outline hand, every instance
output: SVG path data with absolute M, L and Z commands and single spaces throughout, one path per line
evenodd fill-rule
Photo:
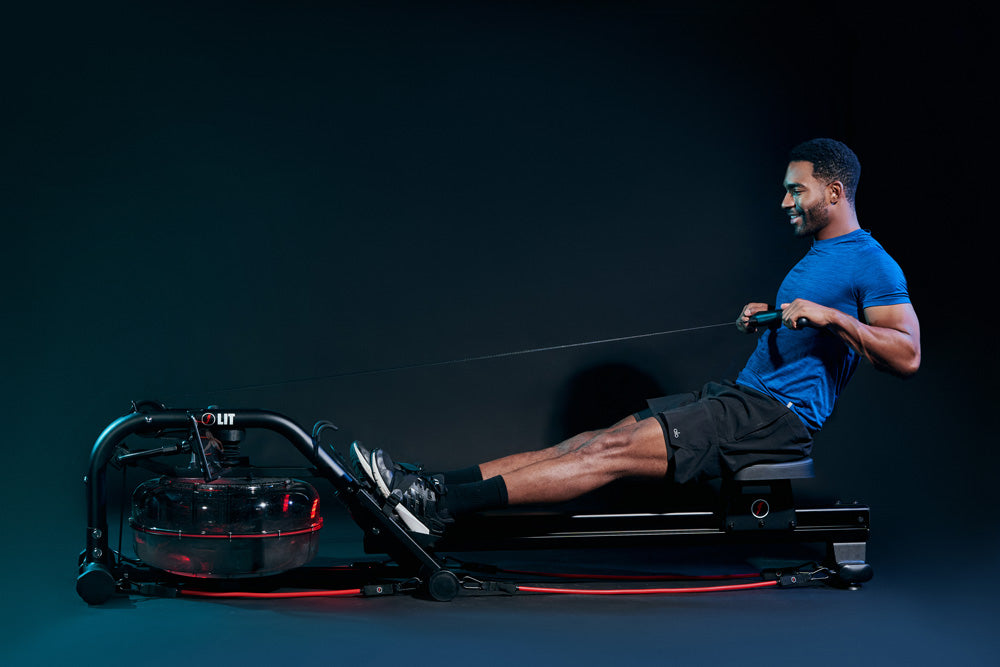
M 803 299 L 795 299 L 792 303 L 781 303 L 782 315 L 782 323 L 787 327 L 794 330 L 802 329 L 807 326 L 819 328 L 827 327 L 831 320 L 830 313 L 831 309 Z
M 752 302 L 745 305 L 735 323 L 739 331 L 743 333 L 754 333 L 758 327 L 749 325 L 749 320 L 751 316 L 759 312 L 769 310 L 769 304 L 763 303 Z

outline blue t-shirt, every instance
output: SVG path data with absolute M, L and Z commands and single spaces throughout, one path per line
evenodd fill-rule
M 794 411 L 811 430 L 818 431 L 833 410 L 835 401 L 853 374 L 859 362 L 859 355 L 838 337 L 822 329 L 809 328 L 793 330 L 780 326 L 766 331 L 760 336 L 756 349 L 735 381 L 774 397 Z M 900 268 L 868 231 L 860 229 L 845 235 L 825 240 L 815 240 L 810 250 L 787 274 L 777 293 L 776 307 L 800 298 L 839 310 L 864 322 L 864 308 L 909 303 L 906 281 Z

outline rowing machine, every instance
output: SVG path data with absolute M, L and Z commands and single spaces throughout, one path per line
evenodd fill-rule
M 478 549 L 570 547 L 653 544 L 727 544 L 743 542 L 828 542 L 829 582 L 854 588 L 871 578 L 871 567 L 865 563 L 869 508 L 860 505 L 806 511 L 792 506 L 791 479 L 812 476 L 812 460 L 747 468 L 723 483 L 724 506 L 706 512 L 627 515 L 579 515 L 505 512 L 481 514 L 479 520 L 457 524 L 444 537 L 416 536 L 406 530 L 390 507 L 350 472 L 338 452 L 320 442 L 328 422 L 318 422 L 311 435 L 290 419 L 275 412 L 253 409 L 170 409 L 153 401 L 133 405 L 133 411 L 109 424 L 94 443 L 86 476 L 87 510 L 86 548 L 80 555 L 76 591 L 88 604 L 102 604 L 118 593 L 143 592 L 159 594 L 196 583 L 260 580 L 296 571 L 316 555 L 322 519 L 317 492 L 309 484 L 254 467 L 238 450 L 248 429 L 264 429 L 284 437 L 313 467 L 312 473 L 329 481 L 338 497 L 364 532 L 366 551 L 388 555 L 396 564 L 392 571 L 373 566 L 355 573 L 362 578 L 402 577 L 409 582 L 405 589 L 440 601 L 454 598 L 463 586 L 445 560 L 447 552 Z M 133 491 L 130 523 L 138 562 L 110 549 L 108 518 L 108 467 L 142 466 L 159 474 Z M 165 445 L 133 451 L 125 441 L 133 436 L 168 441 Z M 169 466 L 159 459 L 172 456 L 185 456 L 184 466 Z M 367 587 L 379 594 L 383 587 L 377 584 Z
M 148 566 L 179 577 L 214 579 L 266 577 L 306 563 L 317 551 L 316 533 L 322 524 L 316 491 L 302 481 L 268 476 L 235 454 L 247 429 L 265 429 L 283 436 L 314 466 L 316 474 L 328 480 L 355 520 L 366 533 L 388 538 L 386 552 L 406 572 L 420 575 L 432 595 L 446 596 L 454 578 L 439 559 L 414 540 L 348 470 L 337 451 L 320 445 L 323 422 L 318 423 L 312 436 L 287 417 L 267 410 L 172 409 L 147 401 L 109 425 L 98 438 L 92 450 L 86 478 L 87 504 L 86 548 L 80 557 L 80 571 L 76 586 L 78 594 L 90 604 L 103 604 L 117 592 L 128 592 L 131 578 L 149 578 Z M 107 473 L 108 465 L 135 465 L 171 454 L 189 455 L 189 465 L 172 469 L 162 464 L 147 467 L 161 473 L 160 479 L 140 486 L 133 495 L 131 525 L 136 541 L 136 552 L 144 562 L 134 564 L 114 555 L 109 545 Z M 129 451 L 124 442 L 131 435 L 173 440 L 174 444 L 140 451 Z M 435 594 L 435 586 L 445 590 Z

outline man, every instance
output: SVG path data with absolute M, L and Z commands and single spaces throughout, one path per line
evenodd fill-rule
M 358 474 L 368 478 L 382 496 L 394 495 L 399 502 L 394 510 L 414 532 L 438 534 L 464 513 L 510 505 L 567 501 L 622 477 L 670 477 L 677 483 L 717 477 L 756 463 L 797 460 L 810 454 L 813 434 L 819 431 L 862 357 L 879 369 L 904 377 L 915 374 L 920 364 L 919 322 L 908 297 L 905 279 L 897 264 L 858 222 L 854 202 L 861 167 L 855 155 L 846 145 L 832 139 L 813 139 L 792 149 L 784 181 L 785 195 L 781 205 L 797 236 L 814 238 L 811 249 L 787 275 L 778 290 L 782 326 L 766 329 L 737 381 L 711 382 L 697 392 L 648 400 L 648 408 L 603 430 L 583 433 L 547 449 L 516 454 L 457 471 L 428 476 L 394 463 L 384 451 L 367 452 L 355 442 L 350 452 Z M 742 333 L 755 332 L 749 317 L 770 307 L 754 301 L 744 306 L 735 324 Z

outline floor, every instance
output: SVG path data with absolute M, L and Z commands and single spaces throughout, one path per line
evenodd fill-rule
M 690 595 L 608 596 L 517 595 L 461 596 L 445 604 L 405 596 L 260 600 L 121 597 L 99 607 L 87 607 L 73 591 L 77 531 L 67 529 L 37 540 L 25 567 L 5 566 L 5 621 L 0 627 L 2 664 L 167 665 L 225 663 L 286 664 L 315 660 L 321 664 L 382 665 L 412 660 L 419 664 L 563 664 L 648 659 L 695 665 L 737 661 L 742 665 L 806 663 L 814 665 L 873 664 L 997 664 L 996 616 L 992 603 L 998 589 L 989 563 L 976 563 L 975 552 L 994 553 L 989 544 L 928 543 L 920 547 L 873 541 L 870 558 L 877 576 L 857 592 L 826 588 L 770 589 Z M 651 570 L 711 573 L 758 567 L 761 562 L 727 562 L 727 554 L 694 549 L 479 554 L 477 560 L 518 568 L 582 572 Z M 318 565 L 373 558 L 362 553 L 359 532 L 341 509 L 328 509 Z

